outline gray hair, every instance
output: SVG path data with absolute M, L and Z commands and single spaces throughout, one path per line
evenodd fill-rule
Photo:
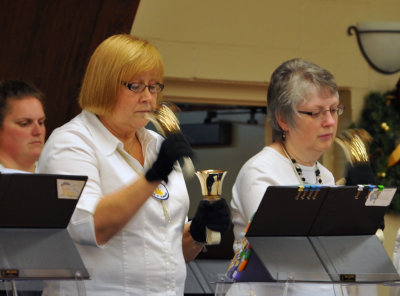
M 297 110 L 297 106 L 308 101 L 310 95 L 316 90 L 325 97 L 331 96 L 335 96 L 339 97 L 338 92 L 338 88 L 333 76 L 329 71 L 311 62 L 301 59 L 292 59 L 281 64 L 272 74 L 267 93 L 267 117 L 270 124 L 272 126 L 274 139 L 279 141 L 282 137 L 283 131 L 278 122 L 277 115 L 278 115 L 287 122 L 289 126 L 295 128 L 295 118 L 298 114 Z

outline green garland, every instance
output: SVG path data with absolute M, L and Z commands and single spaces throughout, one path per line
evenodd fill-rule
M 398 89 L 384 93 L 372 92 L 366 97 L 365 106 L 362 112 L 361 119 L 358 127 L 367 130 L 372 137 L 372 141 L 369 148 L 371 166 L 376 175 L 378 183 L 385 186 L 393 186 L 400 189 L 400 163 L 388 168 L 388 161 L 389 157 L 398 144 L 398 138 L 400 130 L 400 99 L 398 95 Z M 389 209 L 400 214 L 400 190 L 398 190 Z

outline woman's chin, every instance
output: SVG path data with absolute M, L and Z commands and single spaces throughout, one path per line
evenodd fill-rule
M 42 148 L 37 148 L 39 149 L 35 149 L 31 151 L 31 158 L 35 160 L 36 162 L 39 158 L 42 150 Z
M 323 140 L 321 142 L 320 140 L 318 144 L 313 147 L 315 148 L 322 153 L 331 148 L 332 144 L 333 144 L 333 140 L 331 139 L 327 140 Z

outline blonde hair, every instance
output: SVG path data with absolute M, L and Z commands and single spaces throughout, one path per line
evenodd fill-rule
M 142 73 L 149 71 L 153 71 L 156 75 L 159 82 L 162 83 L 164 68 L 161 56 L 156 48 L 147 41 L 132 36 L 127 34 L 118 34 L 110 37 L 103 41 L 96 49 L 90 59 L 82 82 L 81 90 L 79 96 L 79 104 L 81 108 L 89 111 L 101 116 L 110 114 L 116 103 L 118 94 L 123 81 L 130 81 Z

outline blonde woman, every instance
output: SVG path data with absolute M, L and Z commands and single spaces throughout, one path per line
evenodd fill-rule
M 46 144 L 39 162 L 39 173 L 88 174 L 88 180 L 69 226 L 69 230 L 91 276 L 91 280 L 85 282 L 87 296 L 150 295 L 183 295 L 186 272 L 185 262 L 192 260 L 202 248 L 203 234 L 207 222 L 216 223 L 215 230 L 224 231 L 230 223 L 229 209 L 225 200 L 206 209 L 200 208 L 191 224 L 185 222 L 189 206 L 189 198 L 182 172 L 177 160 L 186 156 L 192 156 L 191 147 L 180 133 L 165 138 L 145 128 L 148 122 L 146 114 L 154 109 L 163 89 L 163 64 L 159 53 L 150 43 L 128 35 L 116 35 L 108 38 L 100 44 L 91 57 L 83 80 L 79 101 L 83 111 L 76 117 L 52 133 Z M 73 289 L 63 282 L 56 284 L 52 282 L 45 287 L 44 295 L 72 295 Z M 222 212 L 222 219 L 216 218 Z

